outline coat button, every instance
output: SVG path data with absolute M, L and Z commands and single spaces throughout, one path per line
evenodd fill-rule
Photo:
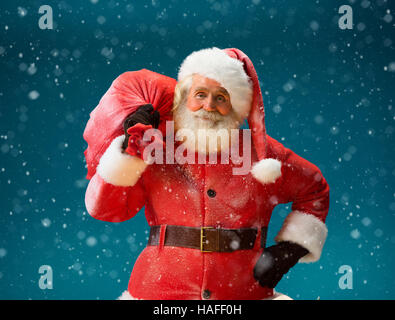
M 213 198 L 217 195 L 216 194 L 215 190 L 211 189 L 208 189 L 207 191 L 207 195 L 212 198 Z
M 211 296 L 211 292 L 210 291 L 206 289 L 206 290 L 203 291 L 202 295 L 203 299 L 210 299 Z

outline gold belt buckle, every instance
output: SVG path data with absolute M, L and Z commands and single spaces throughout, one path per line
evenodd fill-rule
M 213 227 L 201 227 L 200 230 L 200 251 L 203 252 L 214 252 L 214 250 L 205 250 L 204 247 L 205 242 L 206 244 L 206 239 L 205 230 L 208 229 L 216 229 L 217 231 L 217 242 L 215 247 L 216 247 L 218 252 L 219 248 L 219 230 Z

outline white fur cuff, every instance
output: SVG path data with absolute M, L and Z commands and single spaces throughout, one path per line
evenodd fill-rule
M 308 254 L 299 260 L 299 262 L 314 262 L 319 260 L 327 235 L 327 227 L 323 222 L 311 214 L 304 213 L 299 211 L 292 211 L 286 218 L 280 231 L 275 239 L 276 242 L 289 241 L 300 245 L 309 250 Z
M 138 157 L 127 154 L 122 152 L 122 145 L 124 138 L 124 134 L 114 139 L 101 158 L 97 170 L 98 173 L 106 182 L 116 186 L 134 186 L 148 165 L 143 160 Z

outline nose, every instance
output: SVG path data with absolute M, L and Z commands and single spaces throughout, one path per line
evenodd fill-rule
M 215 102 L 212 96 L 211 95 L 205 99 L 203 106 L 203 109 L 210 112 L 215 111 L 216 111 L 216 107 Z

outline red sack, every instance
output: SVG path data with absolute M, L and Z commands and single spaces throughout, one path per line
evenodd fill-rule
M 172 119 L 171 111 L 173 103 L 174 89 L 177 83 L 175 79 L 144 69 L 137 71 L 127 72 L 122 74 L 114 80 L 111 86 L 101 99 L 98 106 L 90 113 L 90 117 L 84 131 L 83 137 L 88 144 L 88 146 L 84 153 L 88 171 L 86 178 L 91 179 L 95 173 L 99 160 L 114 138 L 124 134 L 123 127 L 123 123 L 127 116 L 136 111 L 140 105 L 151 104 L 160 114 L 160 119 L 159 128 L 164 134 L 166 121 Z

